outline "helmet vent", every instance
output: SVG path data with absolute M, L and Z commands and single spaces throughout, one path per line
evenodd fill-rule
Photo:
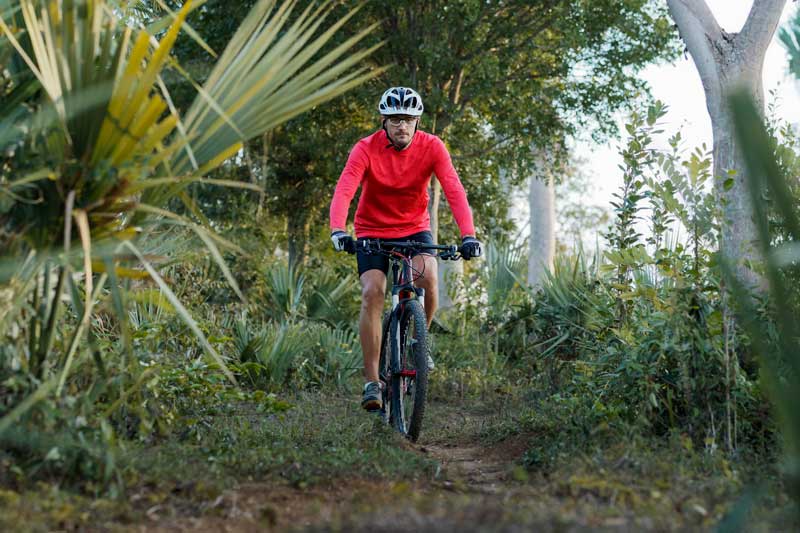
M 383 93 L 378 106 L 379 112 L 384 115 L 408 115 L 418 117 L 422 114 L 424 108 L 421 97 L 415 90 L 404 87 L 392 87 Z

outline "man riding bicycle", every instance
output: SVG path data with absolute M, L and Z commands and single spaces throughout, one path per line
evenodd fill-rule
M 382 129 L 355 143 L 336 186 L 330 208 L 331 237 L 336 251 L 357 252 L 357 261 L 362 290 L 362 301 L 359 323 L 360 338 L 364 359 L 364 375 L 366 380 L 361 407 L 370 411 L 380 409 L 382 402 L 378 370 L 381 338 L 381 319 L 386 289 L 389 259 L 382 255 L 369 255 L 356 250 L 356 243 L 345 229 L 349 206 L 359 186 L 363 188 L 353 222 L 357 239 L 373 238 L 433 243 L 428 210 L 428 188 L 433 173 L 439 180 L 462 236 L 461 256 L 465 259 L 481 256 L 481 243 L 476 239 L 471 210 L 464 190 L 444 143 L 436 136 L 416 129 L 424 108 L 420 95 L 414 90 L 403 87 L 392 87 L 382 94 L 378 107 L 382 122 Z M 428 328 L 438 304 L 437 258 L 428 254 L 421 253 L 412 258 L 414 271 L 421 273 L 415 284 L 425 290 L 424 305 Z M 433 360 L 428 355 L 428 367 L 433 370 Z

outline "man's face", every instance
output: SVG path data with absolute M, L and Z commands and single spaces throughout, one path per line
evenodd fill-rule
M 393 115 L 386 117 L 385 122 L 387 131 L 390 137 L 395 144 L 401 147 L 407 146 L 411 141 L 416 128 L 418 117 L 403 115 Z

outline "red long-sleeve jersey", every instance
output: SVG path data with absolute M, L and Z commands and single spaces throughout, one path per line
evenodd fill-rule
M 473 220 L 465 191 L 454 168 L 449 154 L 443 142 L 437 136 L 421 131 L 417 131 L 410 146 L 406 150 L 398 151 L 391 146 L 385 131 L 381 130 L 359 141 L 353 148 L 336 186 L 330 208 L 330 228 L 345 228 L 349 206 L 359 186 L 362 190 L 355 216 L 355 232 L 357 237 L 399 238 L 430 229 L 430 217 L 427 209 L 429 200 L 428 187 L 433 173 L 438 178 L 462 235 L 475 235 Z

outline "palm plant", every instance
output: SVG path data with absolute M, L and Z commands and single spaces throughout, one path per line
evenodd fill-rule
M 349 322 L 354 315 L 355 309 L 348 308 L 347 303 L 359 302 L 360 296 L 358 289 L 358 284 L 353 275 L 349 274 L 342 276 L 326 265 L 316 268 L 315 276 L 312 282 L 313 288 L 308 291 L 305 299 L 306 315 L 309 319 L 325 322 L 333 326 Z
M 234 340 L 238 370 L 253 386 L 261 388 L 277 388 L 285 384 L 297 360 L 301 358 L 313 341 L 309 336 L 304 326 L 290 323 L 270 323 L 262 325 L 255 331 L 244 317 L 234 324 Z
M 524 244 L 515 244 L 505 243 L 497 244 L 490 242 L 487 246 L 484 270 L 487 280 L 486 286 L 489 308 L 497 315 L 501 315 L 505 310 L 514 288 L 522 286 L 521 280 L 524 279 L 524 269 L 526 265 L 525 248 Z
M 294 263 L 284 262 L 278 262 L 269 267 L 266 278 L 266 295 L 265 310 L 272 319 L 282 323 L 294 321 L 303 310 L 303 297 L 305 281 L 305 276 Z
M 301 369 L 312 383 L 319 385 L 331 384 L 338 389 L 345 389 L 353 376 L 357 374 L 362 368 L 362 354 L 356 335 L 352 330 L 332 328 L 326 325 L 319 325 L 310 332 L 315 341 L 302 365 Z
M 296 0 L 277 5 L 271 0 L 258 1 L 218 60 L 205 85 L 196 85 L 197 97 L 183 118 L 173 105 L 161 74 L 169 67 L 182 72 L 169 53 L 194 3 L 188 0 L 159 40 L 145 30 L 127 26 L 107 0 L 4 0 L 0 2 L 0 58 L 8 61 L 2 80 L 3 101 L 0 105 L 0 145 L 6 157 L 0 171 L 0 285 L 3 296 L 0 337 L 19 339 L 18 330 L 24 331 L 28 341 L 20 344 L 22 361 L 46 381 L 35 398 L 44 397 L 54 386 L 62 390 L 72 367 L 88 352 L 83 345 L 95 304 L 109 293 L 125 338 L 125 292 L 120 289 L 120 278 L 149 276 L 218 364 L 233 378 L 222 360 L 141 247 L 152 226 L 166 222 L 186 226 L 200 237 L 234 289 L 242 296 L 218 248 L 239 249 L 210 231 L 185 189 L 196 182 L 242 187 L 250 185 L 202 177 L 241 149 L 244 142 L 382 72 L 365 66 L 364 60 L 376 47 L 351 51 L 373 28 L 369 27 L 326 52 L 324 47 L 357 10 L 325 27 L 334 4 L 329 0 L 295 14 Z M 71 326 L 65 354 L 50 362 L 55 338 L 64 318 L 64 299 L 70 300 L 79 320 Z M 194 218 L 180 216 L 166 209 L 169 201 L 180 199 Z M 0 430 L 7 427 L 23 412 L 23 408 L 2 419 Z

